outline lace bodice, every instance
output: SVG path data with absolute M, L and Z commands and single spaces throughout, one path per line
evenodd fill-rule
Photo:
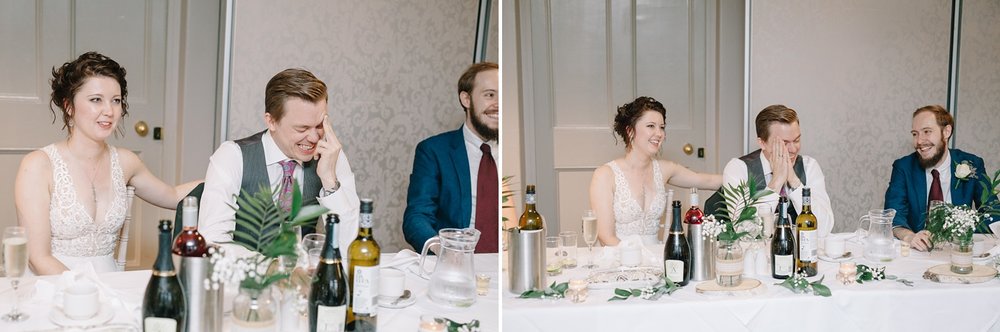
M 658 162 L 652 162 L 655 195 L 645 212 L 640 203 L 632 197 L 632 193 L 623 172 L 614 161 L 607 163 L 613 171 L 615 176 L 615 182 L 613 210 L 614 210 L 616 235 L 620 238 L 631 235 L 655 235 L 658 230 L 658 222 L 664 213 L 666 204 L 666 190 Z
M 52 254 L 67 256 L 104 256 L 112 254 L 119 237 L 119 232 L 124 222 L 126 211 L 126 185 L 116 149 L 109 145 L 113 199 L 107 207 L 103 218 L 96 220 L 88 214 L 83 204 L 78 201 L 75 186 L 66 164 L 53 143 L 41 149 L 48 155 L 53 167 L 53 179 L 54 187 L 51 196 L 49 217 L 50 221 Z

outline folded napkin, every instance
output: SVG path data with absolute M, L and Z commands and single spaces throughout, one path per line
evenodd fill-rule
M 424 263 L 424 269 L 427 271 L 421 271 L 420 264 L 420 254 L 408 249 L 403 249 L 392 257 L 389 261 L 381 264 L 380 268 L 394 268 L 405 272 L 407 271 L 419 277 L 429 280 L 429 271 L 433 271 L 436 260 L 431 258 Z
M 49 303 L 54 307 L 62 309 L 63 303 L 63 295 L 66 289 L 73 287 L 77 287 L 81 284 L 92 284 L 98 289 L 99 303 L 112 305 L 115 312 L 133 316 L 137 309 L 135 305 L 129 305 L 119 298 L 114 290 L 102 282 L 100 278 L 90 263 L 86 263 L 74 266 L 74 270 L 65 271 L 54 282 L 43 278 L 37 279 L 35 283 L 35 293 L 32 300 L 44 303 Z
M 595 255 L 594 260 L 597 265 L 601 267 L 616 267 L 621 266 L 621 256 L 623 251 L 626 251 L 638 249 L 641 255 L 639 266 L 657 266 L 657 256 L 644 245 L 640 236 L 627 236 L 622 238 L 617 246 L 607 246 L 603 247 L 600 253 Z

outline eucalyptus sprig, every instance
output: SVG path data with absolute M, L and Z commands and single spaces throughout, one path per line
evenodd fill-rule
M 522 293 L 518 298 L 534 298 L 541 299 L 550 298 L 557 299 L 565 297 L 565 293 L 568 288 L 568 282 L 565 282 L 557 284 L 554 281 L 548 288 L 541 290 L 528 290 Z
M 629 289 L 615 288 L 615 296 L 607 300 L 610 301 L 617 301 L 626 300 L 632 297 L 640 297 L 652 301 L 656 301 L 665 294 L 668 295 L 681 288 L 676 283 L 671 281 L 666 275 L 652 286 L 640 289 Z
M 480 322 L 475 319 L 467 323 L 460 323 L 447 318 L 443 318 L 447 321 L 447 332 L 476 332 L 480 331 Z
M 827 297 L 831 296 L 832 294 L 831 290 L 826 286 L 822 284 L 825 275 L 818 280 L 810 283 L 803 275 L 796 273 L 792 276 L 781 283 L 775 284 L 786 288 L 798 294 L 806 293 L 811 290 L 813 295 Z
M 886 267 L 881 267 L 873 268 L 863 264 L 858 264 L 856 267 L 856 281 L 858 284 L 862 284 L 866 281 L 894 280 L 912 288 L 914 283 L 906 279 L 901 279 L 894 275 L 889 275 L 885 273 Z

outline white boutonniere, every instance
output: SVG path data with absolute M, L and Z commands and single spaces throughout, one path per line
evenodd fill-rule
M 955 176 L 957 180 L 954 186 L 955 190 L 960 183 L 972 179 L 976 178 L 976 168 L 972 166 L 971 162 L 967 160 L 955 164 Z

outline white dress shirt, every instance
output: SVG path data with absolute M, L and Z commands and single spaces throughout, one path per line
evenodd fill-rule
M 826 237 L 831 231 L 834 224 L 834 218 L 829 197 L 825 187 L 825 177 L 817 161 L 810 157 L 801 155 L 803 162 L 804 170 L 806 174 L 807 185 L 811 190 L 811 210 L 817 218 L 819 237 Z M 730 160 L 724 169 L 723 176 L 723 186 L 735 186 L 748 179 L 748 173 L 746 165 L 742 160 L 735 158 Z M 792 191 L 786 184 L 785 188 L 787 197 L 797 211 L 801 213 L 802 209 L 802 186 Z M 767 211 L 773 211 L 777 208 L 779 193 L 775 192 L 759 199 L 759 204 L 766 204 Z M 770 182 L 772 174 L 769 162 L 761 153 L 760 160 L 762 164 L 762 170 L 765 176 L 765 184 Z
M 483 156 L 483 152 L 480 148 L 484 141 L 477 136 L 467 125 L 463 124 L 462 129 L 469 163 L 471 186 L 471 208 L 469 228 L 475 228 L 478 175 L 480 162 Z M 490 151 L 496 164 L 498 157 L 497 140 L 494 140 L 486 142 L 490 147 Z
M 951 190 L 951 182 L 952 178 L 951 173 L 951 164 L 950 151 L 945 150 L 943 158 L 937 167 L 925 169 L 926 187 L 926 191 L 928 199 L 927 204 L 930 205 L 929 196 L 933 179 L 932 170 L 937 169 L 939 172 L 939 177 L 943 196 L 942 196 L 944 203 L 952 203 Z
M 235 211 L 229 206 L 236 206 L 236 196 L 240 194 L 243 172 L 243 158 L 241 148 L 234 141 L 225 141 L 211 157 L 205 179 L 205 184 L 199 211 L 199 231 L 210 243 L 222 243 L 226 250 L 240 254 L 249 254 L 247 250 L 233 242 L 233 236 L 229 232 L 235 230 Z M 345 154 L 341 150 L 336 167 L 337 179 L 341 185 L 338 191 L 328 196 L 317 198 L 318 203 L 340 216 L 339 231 L 340 248 L 343 253 L 357 234 L 359 211 L 359 200 L 356 190 L 355 178 Z M 268 131 L 261 138 L 270 186 L 276 195 L 284 172 L 279 162 L 288 159 L 277 146 Z M 300 163 L 292 174 L 301 186 L 304 174 Z

